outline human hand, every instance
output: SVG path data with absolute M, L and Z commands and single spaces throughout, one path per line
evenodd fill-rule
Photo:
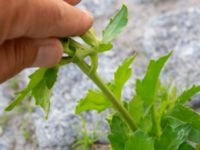
M 25 68 L 30 67 L 49 67 L 53 66 L 58 63 L 62 56 L 63 48 L 61 43 L 58 38 L 62 37 L 80 35 L 90 28 L 92 24 L 92 17 L 87 13 L 71 5 L 77 4 L 81 0 L 64 0 L 66 1 L 58 0 L 0 0 L 0 67 L 0 83 L 10 78 Z

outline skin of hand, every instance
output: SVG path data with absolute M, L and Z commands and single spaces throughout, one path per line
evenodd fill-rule
M 49 67 L 53 66 L 59 62 L 62 56 L 63 52 L 63 47 L 61 43 L 58 38 L 63 37 L 70 36 L 74 36 L 82 34 L 86 31 L 92 26 L 93 20 L 92 16 L 85 11 L 79 9 L 74 6 L 80 2 L 80 0 L 14 0 L 0 0 L 0 83 L 1 83 L 12 77 L 19 72 L 25 68 L 30 67 Z

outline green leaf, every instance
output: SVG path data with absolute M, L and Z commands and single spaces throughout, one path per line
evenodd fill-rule
M 179 126 L 186 124 L 185 123 L 173 117 L 168 115 L 169 114 L 165 114 L 164 116 L 163 114 L 162 123 L 162 128 L 166 128 L 164 127 L 169 126 L 174 129 L 178 127 Z
M 89 90 L 85 98 L 84 98 L 79 101 L 77 106 L 76 107 L 75 113 L 78 114 L 84 111 L 89 110 L 98 110 L 96 111 L 100 112 L 106 109 L 107 108 L 113 107 L 112 106 L 112 105 L 108 99 L 100 92 L 96 90 Z
M 155 99 L 155 95 L 157 90 L 157 86 L 159 82 L 159 77 L 161 70 L 168 59 L 171 56 L 172 52 L 171 52 L 166 55 L 161 57 L 157 60 L 151 60 L 147 70 L 146 74 L 142 80 L 137 80 L 136 85 L 136 93 L 138 97 L 140 97 L 141 100 L 144 101 L 144 105 L 150 106 L 154 101 Z
M 108 43 L 112 41 L 112 40 L 118 36 L 118 35 L 126 25 L 128 21 L 128 11 L 126 6 L 124 4 L 121 8 L 113 18 L 112 17 L 109 23 L 106 27 L 104 31 L 103 32 L 103 43 Z
M 199 131 L 200 131 L 200 115 L 196 112 L 192 110 L 192 109 L 188 107 L 183 105 L 184 104 L 177 104 L 174 108 L 170 114 L 173 117 L 191 125 L 191 126 Z
M 104 44 L 106 43 L 101 43 L 98 48 L 99 53 L 100 52 L 104 52 L 109 50 L 113 48 L 112 42 L 111 44 L 110 42 L 108 43 Z
M 22 101 L 25 97 L 25 96 L 30 95 L 34 97 L 36 102 L 36 105 L 38 105 L 44 109 L 46 118 L 48 117 L 48 114 L 50 106 L 50 96 L 51 90 L 57 78 L 58 68 L 59 67 L 52 67 L 54 68 L 44 69 L 39 69 L 29 76 L 30 80 L 29 84 L 28 85 L 25 89 L 18 93 L 17 98 L 4 110 L 8 111 L 11 110 Z
M 199 92 L 200 92 L 200 85 L 196 86 L 197 85 L 193 85 L 190 89 L 185 90 L 178 98 L 178 100 L 179 102 L 184 103 L 190 100 L 192 96 L 193 96 Z
M 45 112 L 46 116 L 45 114 L 45 118 L 48 118 L 48 115 L 50 107 L 50 100 L 51 92 L 47 85 L 45 81 L 44 80 L 40 82 L 32 91 L 32 95 L 34 96 L 36 104 L 37 105 L 41 107 L 42 107 Z
M 195 150 L 195 148 L 194 148 L 189 144 L 185 142 L 186 143 L 181 144 L 181 145 L 178 150 Z
M 111 121 L 110 126 L 110 132 L 111 132 L 108 136 L 110 142 L 113 149 L 114 150 L 124 150 L 125 146 L 126 141 L 127 143 L 129 131 L 127 126 L 126 125 L 118 116 L 114 115 Z
M 155 150 L 159 150 L 165 148 L 165 150 L 178 150 L 179 146 L 184 142 L 186 141 L 189 134 L 191 130 L 191 127 L 187 125 L 182 125 L 180 126 L 175 129 L 172 128 L 168 126 L 164 131 L 162 135 L 161 134 L 160 139 L 156 140 L 155 145 Z
M 160 139 L 155 141 L 155 150 L 159 150 L 163 148 L 163 147 L 167 149 L 165 150 L 174 150 L 178 149 L 179 145 L 175 140 L 176 140 L 176 134 L 171 127 L 167 127 L 164 131 L 160 138 Z
M 44 76 L 46 84 L 49 90 L 50 89 L 51 89 L 56 81 L 57 79 L 58 67 L 55 67 L 51 68 L 47 69 L 47 70 Z
M 152 117 L 151 113 L 146 114 L 142 119 L 141 117 L 141 119 L 139 127 L 142 128 L 140 129 L 146 132 L 144 133 L 148 133 L 152 130 L 153 124 Z
M 200 144 L 200 131 L 192 128 L 188 138 L 190 141 Z
M 163 93 L 164 97 L 163 95 L 162 97 L 162 93 L 157 94 L 161 97 L 159 111 L 158 109 L 160 117 L 160 118 L 164 115 L 162 114 L 166 114 L 164 113 L 172 109 L 174 106 L 176 102 L 177 98 L 177 88 L 173 86 L 169 89 L 171 90 L 167 90 Z
M 139 124 L 142 117 L 143 117 L 144 109 L 143 105 L 143 101 L 139 100 L 137 96 L 132 97 L 134 98 L 129 102 L 128 108 L 129 112 L 134 119 L 134 121 L 137 123 L 135 124 Z
M 127 80 L 131 77 L 132 72 L 132 68 L 131 70 L 130 66 L 133 61 L 135 57 L 135 55 L 132 56 L 128 58 L 123 61 L 122 65 L 119 66 L 114 75 L 114 87 L 113 91 L 114 90 L 113 92 L 118 96 L 116 97 L 121 98 L 121 96 L 122 90 Z
M 154 142 L 152 138 L 148 137 L 148 135 L 147 135 L 143 132 L 139 130 L 138 129 L 135 133 L 134 131 L 134 134 L 132 134 L 126 144 L 125 149 L 126 150 L 154 150 Z
M 37 86 L 43 78 L 46 71 L 46 69 L 38 69 L 38 70 L 34 72 L 34 73 L 29 76 L 30 80 L 30 81 L 26 88 L 17 94 L 17 96 L 15 100 L 11 102 L 12 103 L 8 105 L 5 109 L 5 111 L 9 111 L 11 110 L 17 105 L 29 94 L 31 90 Z

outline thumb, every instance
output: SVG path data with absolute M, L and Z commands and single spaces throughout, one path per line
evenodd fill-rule
M 58 63 L 62 56 L 63 49 L 62 45 L 58 39 L 44 39 L 36 40 L 24 38 L 13 40 L 12 40 L 4 42 L 0 47 L 0 61 L 1 59 L 0 68 L 0 83 L 10 78 L 19 72 L 23 69 L 29 67 L 49 67 L 53 66 Z

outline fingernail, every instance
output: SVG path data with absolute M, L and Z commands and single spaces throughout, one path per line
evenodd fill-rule
M 58 40 L 54 41 L 56 40 L 51 40 L 47 42 L 45 42 L 39 47 L 36 59 L 32 66 L 35 67 L 51 67 L 57 64 L 61 58 L 62 57 L 62 53 L 63 49 L 61 44 Z

